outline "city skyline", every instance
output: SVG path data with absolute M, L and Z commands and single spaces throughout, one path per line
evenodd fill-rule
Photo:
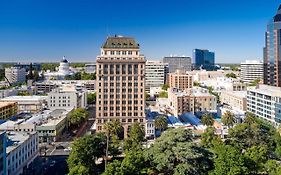
M 279 2 L 262 0 L 257 2 L 246 2 L 239 0 L 232 4 L 221 0 L 215 2 L 209 2 L 205 0 L 185 2 L 181 0 L 164 3 L 160 1 L 146 2 L 137 2 L 133 4 L 126 0 L 119 2 L 109 1 L 105 3 L 89 1 L 78 2 L 72 1 L 57 1 L 40 2 L 29 0 L 30 3 L 17 1 L 9 2 L 0 2 L 0 62 L 7 62 L 58 62 L 64 54 L 70 62 L 93 62 L 98 54 L 103 43 L 107 36 L 120 35 L 136 37 L 142 48 L 142 53 L 150 60 L 160 60 L 165 56 L 175 55 L 180 56 L 192 56 L 192 50 L 196 48 L 203 49 L 208 49 L 216 53 L 216 63 L 238 63 L 247 59 L 262 59 L 262 52 L 265 44 L 264 37 L 267 23 L 276 12 L 279 5 Z

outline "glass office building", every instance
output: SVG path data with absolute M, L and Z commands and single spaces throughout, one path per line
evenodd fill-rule
M 193 67 L 194 69 L 198 69 L 215 70 L 216 69 L 215 64 L 215 53 L 208 50 L 198 49 L 194 49 L 193 52 Z
M 281 43 L 280 39 L 281 37 L 280 33 L 281 29 L 281 4 L 278 9 L 277 13 L 269 22 L 267 26 L 267 30 L 265 34 L 265 39 L 264 58 L 264 84 L 281 87 L 281 46 L 280 48 Z

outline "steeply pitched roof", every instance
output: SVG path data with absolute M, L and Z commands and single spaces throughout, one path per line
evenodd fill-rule
M 139 44 L 136 43 L 135 39 L 131 37 L 115 36 L 113 37 L 108 37 L 106 41 L 103 45 L 102 48 L 120 48 L 118 49 L 124 48 L 139 49 Z

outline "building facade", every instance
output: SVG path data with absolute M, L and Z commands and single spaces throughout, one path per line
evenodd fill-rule
M 55 89 L 51 92 L 49 93 L 47 98 L 48 104 L 48 108 L 52 110 L 55 109 L 64 109 L 75 108 L 73 109 L 80 108 L 86 108 L 87 106 L 87 93 L 81 89 L 77 89 L 76 86 L 72 85 L 66 85 Z
M 97 71 L 96 73 L 97 79 L 96 94 L 97 92 L 96 115 L 96 131 L 99 132 L 104 130 L 104 125 L 107 121 L 115 119 L 120 120 L 124 129 L 124 136 L 126 137 L 131 125 L 135 122 L 138 122 L 145 126 L 145 61 L 145 57 L 140 54 L 140 49 L 139 44 L 137 44 L 134 38 L 118 36 L 113 37 L 108 37 L 106 41 L 101 48 L 101 55 L 96 58 Z
M 163 84 L 164 86 L 165 80 L 165 66 L 168 64 L 158 61 L 146 61 L 145 68 L 145 89 L 146 91 L 150 91 L 150 88 L 158 87 L 162 87 Z
M 25 82 L 26 78 L 26 70 L 24 68 L 12 67 L 10 68 L 5 68 L 5 76 L 7 81 L 11 84 L 13 84 Z
M 241 80 L 246 83 L 249 83 L 255 80 L 263 80 L 264 69 L 263 66 L 264 66 L 262 61 L 254 60 L 246 60 L 246 61 L 241 63 L 240 65 L 241 69 Z
M 211 70 L 215 70 L 215 53 L 208 50 L 200 49 L 194 49 L 193 52 L 193 59 L 192 64 L 193 62 L 194 69 L 200 69 Z
M 221 91 L 221 94 L 220 99 L 222 104 L 226 104 L 232 108 L 235 109 L 243 111 L 246 111 L 247 109 L 247 91 Z
M 172 57 L 165 57 L 163 58 L 163 62 L 168 64 L 168 67 L 169 73 L 173 73 L 177 70 L 184 71 L 184 72 L 189 71 L 191 71 L 192 68 L 191 59 L 190 57 L 186 57 L 184 56 L 180 57 L 174 56 L 170 56 Z
M 85 73 L 91 74 L 96 72 L 96 64 L 94 63 L 90 64 L 85 64 L 85 65 L 84 69 Z
M 170 111 L 173 115 L 178 116 L 185 113 L 189 112 L 193 113 L 201 111 L 205 111 L 216 110 L 217 105 L 217 101 L 216 96 L 212 95 L 213 94 L 208 93 L 208 90 L 201 88 L 195 88 L 183 91 L 173 88 L 169 88 L 168 93 L 171 108 Z
M 22 174 L 27 173 L 26 170 L 30 165 L 33 161 L 39 154 L 38 134 L 35 132 L 17 132 L 11 131 L 13 132 L 7 132 L 7 137 L 6 158 L 6 174 L 9 175 L 18 175 Z
M 0 118 L 1 120 L 5 120 L 17 114 L 17 103 L 15 102 L 0 102 Z
M 169 87 L 174 88 L 176 88 L 183 91 L 186 89 L 189 89 L 193 87 L 193 76 L 181 71 L 178 70 L 174 73 L 169 73 L 168 76 L 168 83 Z
M 264 58 L 264 84 L 281 87 L 281 54 L 280 50 L 281 44 L 280 38 L 281 34 L 281 4 L 278 9 L 277 14 L 270 21 L 267 25 L 267 30 L 265 34 L 265 39 Z
M 247 111 L 252 113 L 261 118 L 271 123 L 275 126 L 279 126 L 281 122 L 281 88 L 279 87 L 270 86 L 266 85 L 258 85 L 260 86 L 254 88 L 248 89 L 247 94 Z

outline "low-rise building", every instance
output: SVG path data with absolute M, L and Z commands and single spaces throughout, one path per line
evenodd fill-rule
M 253 88 L 249 88 L 247 92 L 247 111 L 252 113 L 264 120 L 268 121 L 274 125 L 275 126 L 279 126 L 281 122 L 281 88 L 267 85 L 257 85 L 259 86 Z
M 18 90 L 16 89 L 2 89 L 4 90 L 0 90 L 0 99 L 5 98 L 10 96 L 14 96 L 18 94 Z
M 233 107 L 231 108 L 237 109 L 242 111 L 246 111 L 247 109 L 247 91 L 222 91 L 221 94 L 220 99 L 222 104 L 228 104 L 226 105 Z
M 239 79 L 230 78 L 222 77 L 218 77 L 218 78 L 206 80 L 207 81 L 202 81 L 199 83 L 203 86 L 206 86 L 211 87 L 216 91 L 220 92 L 221 91 L 246 91 L 247 89 L 247 85 L 239 80 Z
M 45 110 L 39 113 L 33 114 L 27 113 L 23 113 L 16 116 L 14 120 L 9 120 L 5 122 L 0 125 L 0 131 L 9 131 L 30 132 L 37 131 L 39 136 L 39 141 L 42 142 L 51 142 L 56 141 L 68 127 L 69 125 L 69 118 L 71 114 L 72 109 L 56 109 L 54 110 Z
M 48 95 L 48 108 L 51 109 L 64 109 L 75 108 L 73 109 L 80 108 L 86 108 L 87 104 L 87 97 L 86 92 L 81 89 L 76 88 L 76 86 L 72 85 L 66 85 L 59 88 L 55 89 L 51 92 Z
M 46 107 L 46 102 L 47 96 L 11 96 L 4 98 L 0 100 L 0 102 L 17 102 L 17 105 L 18 113 L 26 112 L 31 113 L 36 113 L 42 110 Z
M 25 172 L 25 171 L 39 154 L 39 146 L 38 141 L 39 141 L 37 132 L 17 132 L 13 131 L 11 132 L 7 132 L 6 137 L 7 137 L 6 150 L 6 158 L 5 162 L 6 166 L 6 173 L 4 174 L 11 175 L 19 175 L 27 172 Z
M 193 80 L 192 75 L 190 75 L 182 71 L 177 70 L 175 73 L 169 73 L 168 76 L 168 83 L 169 87 L 174 88 L 176 88 L 183 91 L 186 89 L 189 89 L 193 87 Z
M 1 120 L 5 120 L 10 117 L 16 114 L 17 114 L 17 103 L 15 102 L 0 102 L 0 118 Z
M 193 112 L 216 110 L 217 105 L 217 101 L 216 96 L 213 95 L 209 93 L 207 89 L 199 88 L 194 88 L 183 91 L 173 88 L 169 88 L 168 93 L 169 98 L 170 102 L 170 111 L 173 115 L 178 116 L 185 113 L 190 112 L 195 113 Z
M 85 73 L 91 74 L 96 72 L 96 64 L 94 63 L 90 64 L 85 64 L 85 65 L 84 69 Z
M 36 90 L 37 94 L 46 94 L 50 92 L 54 89 L 58 87 L 57 86 L 55 83 L 49 81 L 46 81 L 42 82 L 36 82 L 35 85 Z
M 5 76 L 7 80 L 10 84 L 13 84 L 25 82 L 26 78 L 26 70 L 24 68 L 12 67 L 10 68 L 5 68 Z

